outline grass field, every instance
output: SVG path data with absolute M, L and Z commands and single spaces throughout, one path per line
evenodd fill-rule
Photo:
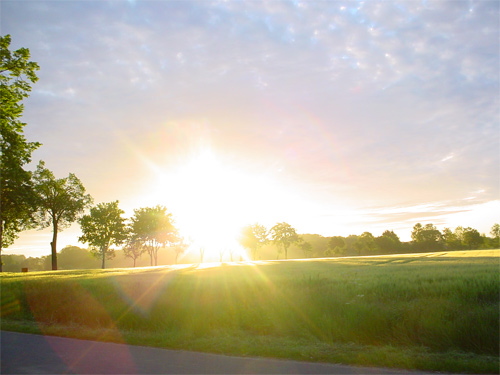
M 499 373 L 500 250 L 478 251 L 363 257 L 198 265 L 133 269 L 59 271 L 22 274 L 8 273 L 1 274 L 2 329 L 122 342 L 144 345 L 242 355 L 262 356 L 363 365 L 465 373 Z

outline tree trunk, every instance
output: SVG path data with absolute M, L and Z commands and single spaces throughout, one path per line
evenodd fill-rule
M 135 269 L 136 265 L 136 259 L 134 256 L 133 261 L 133 266 Z
M 1 256 L 2 256 L 2 252 L 3 234 L 3 221 L 4 220 L 0 219 L 0 272 L 3 272 L 3 268 L 2 266 L 3 264 Z
M 106 249 L 102 249 L 101 254 L 102 252 L 102 269 L 105 269 L 105 263 L 106 253 Z
M 287 247 L 284 248 L 285 252 L 285 260 L 287 260 Z
M 51 252 L 52 270 L 57 270 L 57 253 L 56 246 L 57 248 L 57 243 L 58 225 L 56 221 L 53 221 L 53 238 L 51 244 Z

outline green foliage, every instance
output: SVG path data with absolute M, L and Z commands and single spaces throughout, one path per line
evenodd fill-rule
M 2 309 L 2 326 L 14 321 L 31 322 L 44 329 L 64 331 L 63 327 L 71 327 L 77 337 L 94 338 L 110 332 L 116 337 L 132 337 L 135 344 L 164 346 L 181 349 L 216 351 L 237 354 L 273 356 L 446 372 L 498 373 L 500 295 L 498 259 L 500 251 L 490 250 L 322 260 L 266 263 L 208 268 L 125 269 L 85 271 L 64 271 L 27 274 L 4 274 L 1 278 L 6 306 L 13 306 L 17 300 L 16 309 Z M 305 349 L 308 357 L 300 356 Z
M 300 242 L 301 240 L 300 236 L 296 233 L 295 229 L 291 227 L 288 223 L 283 222 L 277 224 L 271 228 L 270 233 L 272 240 L 277 246 L 278 250 L 278 257 L 282 249 L 285 253 L 285 259 L 289 258 L 288 257 L 288 249 L 291 244 Z
M 21 48 L 13 52 L 9 50 L 11 39 L 10 34 L 0 38 L 0 149 L 0 257 L 2 248 L 8 247 L 18 237 L 18 233 L 32 224 L 32 215 L 34 208 L 34 196 L 31 181 L 31 174 L 22 167 L 31 161 L 31 153 L 41 145 L 37 142 L 28 142 L 22 133 L 26 124 L 20 121 L 24 107 L 21 101 L 26 98 L 31 90 L 31 83 L 35 83 L 38 79 L 35 72 L 39 69 L 38 65 L 34 62 L 29 61 L 30 56 L 29 49 Z M 0 272 L 1 270 L 1 257 L 0 259 Z
M 268 233 L 266 227 L 257 223 L 256 224 L 247 226 L 242 229 L 240 240 L 240 244 L 245 248 L 251 251 L 251 255 L 253 260 L 257 260 L 257 253 L 260 248 L 268 242 Z
M 483 242 L 483 238 L 482 238 L 480 233 L 475 229 L 468 227 L 464 229 L 463 236 L 463 242 L 466 248 L 470 249 L 477 249 Z
M 92 198 L 89 194 L 85 194 L 85 189 L 81 181 L 71 172 L 67 178 L 56 179 L 53 173 L 45 167 L 45 163 L 40 161 L 34 174 L 33 178 L 35 182 L 35 190 L 37 194 L 37 223 L 42 228 L 52 225 L 53 231 L 53 236 L 51 244 L 52 256 L 52 269 L 57 270 L 57 251 L 56 249 L 58 232 L 77 220 L 86 207 L 92 203 Z
M 311 254 L 313 249 L 312 244 L 308 242 L 303 240 L 299 243 L 299 246 L 301 249 L 304 255 L 304 258 L 306 258 L 310 257 Z
M 492 226 L 490 233 L 491 234 L 493 238 L 495 243 L 494 247 L 500 248 L 500 224 L 496 223 Z
M 121 245 L 127 238 L 128 231 L 125 223 L 125 219 L 120 216 L 125 212 L 118 207 L 118 201 L 108 203 L 101 203 L 90 209 L 90 214 L 82 216 L 79 221 L 83 235 L 78 238 L 80 242 L 89 244 L 91 248 L 91 253 L 95 256 L 102 259 L 102 268 L 105 268 L 105 260 L 114 258 L 114 251 L 109 247 L 113 245 Z
M 179 241 L 178 232 L 174 225 L 173 221 L 172 214 L 168 213 L 165 207 L 159 206 L 142 208 L 134 210 L 134 217 L 132 218 L 131 231 L 134 240 L 142 242 L 147 249 L 150 258 L 151 266 L 158 265 L 158 251 L 161 246 L 172 245 Z
M 81 248 L 76 246 L 65 246 L 58 254 L 58 264 L 59 268 L 64 270 L 79 269 L 91 269 L 99 267 L 99 261 L 86 249 Z
M 418 222 L 413 228 L 411 236 L 414 243 L 415 248 L 419 251 L 434 251 L 438 250 L 442 248 L 442 235 L 438 229 L 432 224 L 427 224 L 424 226 Z
M 328 248 L 332 250 L 336 248 L 337 247 L 341 248 L 345 246 L 345 241 L 343 237 L 339 236 L 335 236 L 330 238 L 328 244 Z

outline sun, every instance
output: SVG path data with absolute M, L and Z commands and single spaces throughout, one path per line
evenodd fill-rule
M 270 176 L 263 174 L 251 174 L 227 162 L 222 162 L 211 149 L 203 149 L 176 167 L 165 171 L 158 170 L 154 191 L 149 198 L 161 202 L 166 202 L 167 208 L 173 215 L 177 226 L 181 234 L 190 244 L 190 252 L 197 252 L 202 247 L 205 251 L 205 258 L 218 259 L 220 252 L 231 251 L 237 253 L 237 258 L 247 256 L 238 241 L 241 230 L 244 226 L 255 222 L 270 223 L 277 218 L 278 213 L 283 213 L 287 201 L 286 193 Z

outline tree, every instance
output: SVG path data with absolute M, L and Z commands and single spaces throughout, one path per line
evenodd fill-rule
M 304 258 L 309 258 L 312 252 L 313 248 L 313 247 L 310 242 L 305 241 L 301 241 L 299 245 L 299 246 L 303 252 L 304 256 Z
M 31 83 L 35 83 L 38 79 L 35 72 L 40 68 L 37 63 L 29 61 L 30 53 L 27 48 L 21 48 L 13 52 L 9 50 L 11 39 L 10 34 L 0 38 L 0 172 L 0 273 L 2 269 L 2 262 L 1 257 L 2 249 L 10 246 L 17 237 L 19 232 L 33 225 L 32 216 L 34 209 L 34 194 L 31 182 L 31 172 L 23 170 L 23 166 L 31 161 L 31 153 L 41 145 L 37 142 L 28 142 L 22 132 L 26 124 L 20 121 L 24 107 L 22 101 L 31 90 Z
M 61 269 L 89 269 L 98 267 L 98 259 L 97 261 L 88 250 L 75 246 L 65 246 L 58 254 L 58 267 Z
M 295 229 L 291 227 L 288 223 L 283 222 L 277 224 L 271 228 L 270 232 L 272 240 L 276 245 L 278 249 L 277 258 L 283 249 L 285 254 L 285 259 L 287 259 L 287 252 L 290 245 L 294 243 L 300 242 L 300 236 L 296 233 Z
M 345 241 L 343 237 L 339 236 L 334 236 L 330 238 L 328 242 L 328 248 L 332 250 L 337 247 L 341 247 L 340 248 L 345 246 Z
M 92 198 L 89 194 L 85 194 L 85 188 L 79 179 L 71 172 L 67 178 L 56 179 L 53 173 L 45 167 L 45 163 L 40 161 L 35 172 L 33 177 L 35 184 L 34 188 L 37 195 L 37 223 L 42 229 L 52 225 L 53 235 L 51 244 L 52 266 L 52 270 L 57 270 L 57 238 L 58 232 L 75 222 L 83 212 L 92 202 Z
M 368 254 L 372 254 L 376 252 L 378 248 L 376 243 L 375 241 L 375 237 L 369 232 L 363 232 L 359 237 L 357 242 L 358 250 L 362 253 Z
M 392 231 L 387 230 L 380 236 L 375 238 L 375 243 L 378 248 L 384 253 L 398 253 L 402 247 L 401 242 L 398 236 Z
M 500 224 L 496 223 L 492 226 L 490 233 L 493 238 L 495 241 L 497 247 L 500 247 Z
M 227 249 L 221 248 L 220 247 L 218 254 L 219 252 L 219 262 L 222 263 L 224 254 L 225 254 L 226 250 Z
M 175 253 L 175 264 L 178 264 L 178 259 L 180 255 L 185 253 L 189 246 L 189 244 L 184 243 L 184 242 L 181 238 L 180 242 L 173 246 L 173 249 Z
M 472 249 L 476 249 L 483 243 L 483 239 L 480 233 L 475 229 L 469 227 L 464 229 L 463 236 L 463 242 L 466 247 L 470 250 Z
M 442 239 L 447 250 L 457 250 L 462 248 L 462 242 L 460 238 L 458 237 L 456 232 L 454 232 L 449 228 L 444 228 L 443 230 Z M 462 234 L 459 235 L 462 237 Z
M 143 253 L 147 251 L 147 247 L 139 240 L 133 237 L 134 236 L 129 236 L 126 245 L 123 249 L 123 252 L 124 256 L 133 259 L 133 267 L 136 267 L 136 260 L 141 257 Z
M 205 248 L 201 246 L 199 247 L 200 259 L 200 263 L 203 263 L 205 251 Z
M 125 212 L 118 207 L 118 201 L 114 201 L 109 203 L 100 203 L 96 206 L 90 209 L 90 214 L 82 216 L 79 221 L 83 235 L 78 238 L 80 242 L 89 244 L 91 253 L 98 258 L 102 258 L 102 268 L 105 269 L 105 260 L 114 258 L 114 251 L 109 247 L 113 245 L 121 245 L 127 238 L 127 228 L 125 223 L 125 219 L 121 216 Z
M 440 232 L 434 225 L 429 223 L 424 226 L 418 222 L 414 227 L 411 235 L 413 243 L 417 250 L 422 251 L 436 250 L 441 248 L 442 242 L 442 236 Z
M 161 246 L 172 245 L 176 243 L 179 239 L 177 230 L 174 225 L 172 215 L 168 213 L 165 207 L 158 205 L 155 207 L 147 207 L 134 210 L 134 216 L 132 219 L 131 229 L 134 237 L 144 243 L 147 248 L 147 251 L 150 257 L 150 266 L 157 265 L 157 255 L 158 251 Z
M 252 260 L 256 260 L 258 250 L 265 244 L 268 242 L 268 236 L 267 229 L 263 225 L 257 224 L 247 226 L 243 228 L 240 239 L 240 244 L 245 248 L 251 251 Z

